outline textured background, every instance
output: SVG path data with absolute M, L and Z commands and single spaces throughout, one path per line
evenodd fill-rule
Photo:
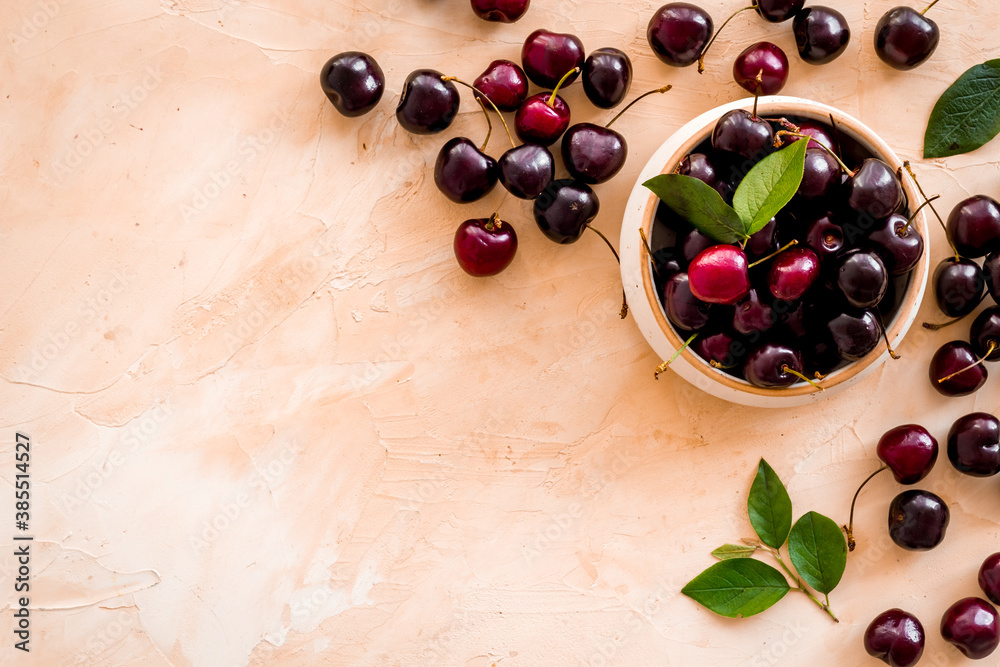
M 507 198 L 499 210 L 520 230 L 520 251 L 508 270 L 494 279 L 470 279 L 455 265 L 450 240 L 459 221 L 487 215 L 504 199 L 500 191 L 463 208 L 436 192 L 431 172 L 437 149 L 451 136 L 483 137 L 483 119 L 464 90 L 461 116 L 442 136 L 412 137 L 398 127 L 393 112 L 405 74 L 421 66 L 472 79 L 494 58 L 518 59 L 522 39 L 536 27 L 577 33 L 588 48 L 619 46 L 635 63 L 633 94 L 671 82 L 675 90 L 639 105 L 616 126 L 630 140 L 630 161 L 615 180 L 598 188 L 603 208 L 595 225 L 616 240 L 626 197 L 649 154 L 686 119 L 744 94 L 729 78 L 732 59 L 751 41 L 771 39 L 791 55 L 789 93 L 836 105 L 878 130 L 902 156 L 918 161 L 926 117 L 939 94 L 966 68 L 994 56 L 1000 9 L 994 2 L 942 0 L 933 11 L 943 39 L 931 62 L 908 74 L 889 70 L 872 53 L 873 25 L 897 0 L 831 2 L 848 17 L 855 36 L 842 58 L 819 68 L 798 60 L 789 24 L 769 25 L 748 14 L 734 21 L 709 55 L 707 73 L 669 68 L 650 55 L 644 27 L 658 4 L 538 0 L 516 25 L 494 25 L 475 18 L 464 0 L 9 0 L 0 9 L 4 38 L 0 99 L 0 244 L 5 260 L 0 299 L 0 421 L 4 425 L 3 507 L 12 508 L 14 430 L 33 438 L 33 653 L 17 658 L 34 664 L 163 665 L 520 665 L 861 664 L 863 629 L 879 611 L 901 605 L 921 617 L 929 634 L 923 665 L 965 664 L 936 632 L 940 616 L 952 601 L 978 592 L 975 571 L 1000 542 L 1000 480 L 962 479 L 943 458 L 923 486 L 943 496 L 953 509 L 949 538 L 935 551 L 916 555 L 894 547 L 884 530 L 886 506 L 900 488 L 886 475 L 866 489 L 856 518 L 859 544 L 831 601 L 842 622 L 836 626 L 802 595 L 791 595 L 765 614 L 739 622 L 715 617 L 678 593 L 685 582 L 711 563 L 710 549 L 751 533 L 743 503 L 759 456 L 767 458 L 789 486 L 797 516 L 811 508 L 845 522 L 855 485 L 876 467 L 875 442 L 888 427 L 918 420 L 942 441 L 953 419 L 973 410 L 997 411 L 1000 389 L 995 380 L 971 398 L 942 399 L 927 382 L 927 363 L 937 345 L 968 333 L 968 323 L 934 334 L 915 328 L 899 349 L 904 356 L 843 395 L 806 409 L 758 411 L 717 402 L 669 373 L 654 382 L 655 358 L 631 320 L 618 321 L 619 269 L 595 235 L 561 248 L 536 232 L 527 203 Z M 387 74 L 387 93 L 374 113 L 356 120 L 339 117 L 319 90 L 318 71 L 329 56 L 348 48 L 371 52 Z M 968 156 L 915 164 L 927 190 L 941 194 L 944 211 L 971 193 L 999 194 L 996 142 Z M 565 93 L 577 119 L 604 120 L 575 85 Z M 13 603 L 13 558 L 0 558 L 5 604 Z M 700 0 L 720 24 L 739 0 Z M 14 655 L 9 610 L 0 626 L 2 661 Z M 937 227 L 929 245 L 935 263 L 947 254 Z M 929 299 L 917 320 L 942 318 Z M 506 139 L 495 131 L 489 150 L 499 156 Z

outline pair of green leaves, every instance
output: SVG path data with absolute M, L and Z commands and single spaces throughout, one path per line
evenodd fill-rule
M 742 179 L 733 197 L 733 206 L 729 206 L 715 189 L 698 179 L 678 174 L 664 174 L 651 178 L 643 184 L 679 215 L 707 235 L 720 243 L 743 243 L 749 236 L 763 228 L 791 199 L 799 188 L 803 175 L 808 139 L 794 142 L 759 161 Z
M 799 576 L 812 588 L 826 596 L 839 584 L 846 566 L 847 544 L 840 528 L 830 519 L 815 512 L 808 512 L 792 525 L 792 504 L 784 485 L 766 461 L 761 459 L 749 494 L 747 508 L 751 524 L 762 544 L 770 548 L 780 561 L 779 549 L 787 542 L 789 557 Z M 682 589 L 682 593 L 716 613 L 731 618 L 752 616 L 769 608 L 794 589 L 779 570 L 751 557 L 762 548 L 749 543 L 743 545 L 727 544 L 711 552 L 719 561 L 697 576 Z
M 924 137 L 924 158 L 946 157 L 970 152 L 984 145 L 1000 133 L 1000 58 L 972 67 L 965 72 L 940 97 L 932 111 Z

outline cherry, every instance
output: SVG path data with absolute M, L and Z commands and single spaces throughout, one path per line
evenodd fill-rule
M 662 6 L 651 18 L 647 27 L 647 39 L 655 55 L 666 64 L 677 67 L 688 66 L 697 62 L 713 31 L 713 23 L 709 14 L 700 7 L 686 2 L 673 2 Z
M 841 168 L 837 161 L 826 149 L 809 147 L 806 152 L 803 176 L 796 194 L 800 199 L 817 199 L 827 197 L 840 184 L 841 176 Z
M 947 642 L 955 646 L 969 659 L 982 659 L 991 655 L 1000 644 L 1000 627 L 997 610 L 988 601 L 975 597 L 966 597 L 953 604 L 943 615 L 940 628 L 942 636 Z
M 955 206 L 948 218 L 947 229 L 958 253 L 966 257 L 975 258 L 982 257 L 989 253 L 1000 250 L 1000 204 L 990 197 L 983 195 L 975 195 L 964 200 Z
M 712 334 L 699 336 L 691 345 L 696 354 L 707 361 L 722 365 L 728 365 L 732 360 L 732 351 L 735 340 L 731 334 L 723 331 Z
M 720 244 L 710 247 L 700 252 L 691 262 L 688 268 L 691 293 L 697 298 L 708 303 L 734 304 L 748 294 L 750 287 L 747 258 L 741 249 L 734 245 Z
M 710 304 L 698 300 L 691 292 L 688 274 L 684 272 L 677 272 L 666 281 L 663 292 L 663 301 L 667 317 L 674 326 L 683 331 L 696 331 L 708 324 L 712 312 Z
M 533 212 L 534 218 L 541 231 L 552 241 L 562 244 L 568 244 L 579 240 L 589 223 L 597 216 L 600 206 L 598 197 L 589 186 L 572 179 L 555 180 L 535 199 Z
M 528 93 L 528 82 L 525 74 L 519 65 L 509 60 L 499 59 L 491 62 L 484 72 L 477 77 L 473 84 L 476 89 L 480 91 L 502 111 L 511 112 L 516 111 L 526 98 Z M 486 100 L 476 92 L 476 97 L 485 104 Z
M 605 47 L 596 50 L 589 55 L 583 65 L 582 80 L 585 93 L 594 105 L 603 109 L 609 109 L 619 104 L 626 96 L 630 88 L 632 76 L 632 63 L 627 54 L 619 49 L 610 47 Z
M 984 261 L 982 268 L 982 272 L 986 288 L 995 303 L 1000 304 L 1000 253 L 989 253 Z
M 523 46 L 521 56 L 524 71 L 529 79 L 540 87 L 551 89 L 562 81 L 564 85 L 569 85 L 575 80 L 584 64 L 584 48 L 580 39 L 574 35 L 555 33 L 540 28 L 528 35 Z M 569 71 L 569 76 L 563 77 Z
M 660 285 L 668 278 L 676 273 L 683 271 L 685 262 L 683 260 L 677 249 L 672 247 L 662 248 L 652 253 L 651 260 L 653 265 L 654 275 Z
M 981 268 L 974 261 L 964 258 L 957 259 L 950 257 L 941 261 L 935 270 L 933 278 L 937 303 L 942 312 L 951 317 L 961 317 L 970 313 L 977 307 L 983 297 L 985 281 Z
M 733 191 L 731 187 L 721 176 L 715 165 L 707 155 L 700 153 L 693 153 L 684 157 L 676 168 L 676 173 L 696 178 L 717 190 L 724 199 L 731 198 Z
M 925 490 L 907 490 L 899 494 L 891 501 L 888 516 L 889 536 L 901 548 L 914 551 L 922 551 L 931 549 L 937 546 L 943 541 L 950 519 L 950 512 L 944 501 L 937 495 Z
M 530 0 L 471 0 L 471 6 L 474 13 L 481 19 L 494 22 L 513 23 L 522 17 L 530 5 Z
M 1000 420 L 988 413 L 976 412 L 959 418 L 952 426 L 948 434 L 948 457 L 952 464 L 959 472 L 975 477 L 990 477 L 1000 473 Z
M 932 385 L 943 395 L 953 397 L 964 396 L 975 392 L 986 382 L 988 375 L 985 365 L 979 364 L 970 345 L 963 341 L 950 341 L 937 350 L 931 361 L 929 374 Z
M 868 214 L 877 220 L 886 218 L 900 208 L 904 200 L 904 194 L 899 181 L 890 166 L 878 158 L 869 158 L 864 160 L 861 167 L 847 182 L 848 205 L 855 211 Z
M 777 248 L 776 237 L 777 222 L 773 217 L 764 227 L 750 236 L 744 249 L 749 258 L 757 259 L 769 254 Z M 725 194 L 722 197 L 727 198 Z
M 441 149 L 436 160 L 434 175 L 435 182 L 440 191 L 453 201 L 461 203 L 478 200 L 492 190 L 498 181 L 499 172 L 496 161 L 476 147 L 468 138 L 457 137 L 448 141 Z
M 907 424 L 890 429 L 879 440 L 876 449 L 877 457 L 884 462 L 898 483 L 906 485 L 914 484 L 928 475 L 937 460 L 939 447 L 937 441 L 924 427 L 914 424 Z
M 791 248 L 782 252 L 775 257 L 771 265 L 768 280 L 768 286 L 771 293 L 776 299 L 791 301 L 801 298 L 813 284 L 819 275 L 820 269 L 819 257 L 809 248 Z
M 789 66 L 787 58 L 782 50 L 773 43 L 763 41 L 751 45 L 738 55 L 733 66 L 733 75 L 736 82 L 752 94 L 767 95 L 777 94 L 784 86 L 788 78 Z M 760 82 L 756 79 L 760 75 Z
M 1000 551 L 987 557 L 984 561 L 979 571 L 978 582 L 981 588 L 989 599 L 995 604 L 1000 604 Z
M 984 358 L 988 361 L 1000 361 L 1000 307 L 994 306 L 985 309 L 979 313 L 973 322 L 970 331 L 970 343 L 976 356 Z
M 864 635 L 864 646 L 869 655 L 880 659 L 892 667 L 912 667 L 917 664 L 924 650 L 925 638 L 923 626 L 914 615 L 899 608 L 893 608 L 879 614 L 868 626 Z
M 802 379 L 803 363 L 801 354 L 787 345 L 767 341 L 751 352 L 743 366 L 743 373 L 746 380 L 755 386 L 764 387 L 783 387 L 792 385 Z
M 548 187 L 554 178 L 555 172 L 554 158 L 548 148 L 537 144 L 523 144 L 505 152 L 498 161 L 500 182 L 514 196 L 523 199 L 534 199 Z
M 878 346 L 882 335 L 882 329 L 872 310 L 863 310 L 856 313 L 842 313 L 829 320 L 827 324 L 829 335 L 840 358 L 849 361 L 855 361 L 863 358 Z
M 446 81 L 440 72 L 430 69 L 420 69 L 411 73 L 405 80 L 402 94 L 396 108 L 396 117 L 401 126 L 409 132 L 417 134 L 433 134 L 444 130 L 452 123 L 459 109 L 459 94 L 457 88 L 450 80 Z
M 461 268 L 470 275 L 478 277 L 492 276 L 504 270 L 512 261 L 517 249 L 517 236 L 511 224 L 502 222 L 495 214 L 490 218 L 465 220 L 458 228 L 455 235 L 453 245 L 455 256 Z
M 679 244 L 685 261 L 689 263 L 700 253 L 704 250 L 716 244 L 715 240 L 696 229 L 693 229 L 684 236 Z
M 735 153 L 751 160 L 757 160 L 767 155 L 774 141 L 774 131 L 769 122 L 755 117 L 749 112 L 742 109 L 735 109 L 724 114 L 715 125 L 712 135 L 712 145 L 715 149 Z
M 832 221 L 829 215 L 825 215 L 810 224 L 806 232 L 805 243 L 823 260 L 837 256 L 845 246 L 844 229 Z
M 840 258 L 837 270 L 837 285 L 841 293 L 849 304 L 857 308 L 869 308 L 878 304 L 885 294 L 888 286 L 888 273 L 881 259 L 873 252 L 856 249 L 848 252 Z
M 868 240 L 872 247 L 882 260 L 891 275 L 902 275 L 912 270 L 923 255 L 924 247 L 924 241 L 915 226 L 909 224 L 908 219 L 895 213 L 879 224 L 869 233 Z
M 849 26 L 843 14 L 833 8 L 821 6 L 813 6 L 804 9 L 795 16 L 793 23 L 793 30 L 799 55 L 805 62 L 815 65 L 828 63 L 840 56 L 849 44 L 851 34 Z
M 768 22 L 777 23 L 783 22 L 794 17 L 803 7 L 805 0 L 751 0 L 751 4 L 756 10 L 758 14 Z
M 798 122 L 798 130 L 797 134 L 803 134 L 810 137 L 810 148 L 818 148 L 817 143 L 825 146 L 831 150 L 835 149 L 836 145 L 826 126 L 812 121 L 804 120 Z M 802 137 L 794 135 L 783 135 L 782 139 L 786 143 L 791 143 L 802 139 Z
M 770 329 L 775 324 L 775 314 L 771 307 L 760 300 L 758 290 L 751 288 L 745 297 L 735 305 L 732 326 L 735 331 L 741 334 L 748 335 Z
M 356 51 L 349 51 L 338 54 L 326 62 L 321 71 L 320 78 L 321 88 L 335 108 L 344 116 L 354 117 L 362 115 L 372 110 L 379 102 L 384 91 L 385 78 L 382 70 L 373 57 L 365 53 Z
M 570 121 L 570 109 L 563 99 L 557 95 L 559 89 L 576 69 L 565 74 L 563 78 L 550 93 L 540 93 L 527 98 L 518 109 L 515 116 L 515 130 L 519 138 L 526 143 L 535 143 L 547 146 L 556 141 L 566 131 Z
M 876 53 L 883 62 L 898 70 L 910 70 L 925 62 L 932 54 L 938 45 L 940 34 L 936 23 L 910 7 L 901 6 L 890 10 L 880 18 L 876 26 L 874 44 Z

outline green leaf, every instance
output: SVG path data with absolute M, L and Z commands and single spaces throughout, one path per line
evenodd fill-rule
M 924 158 L 946 157 L 970 152 L 984 145 L 1000 132 L 1000 58 L 973 67 L 964 72 L 939 98 L 932 111 L 924 137 Z
M 733 199 L 733 206 L 744 223 L 748 234 L 752 234 L 761 229 L 789 202 L 798 190 L 803 176 L 806 151 L 810 142 L 805 140 L 799 140 L 764 158 L 753 167 L 738 186 Z
M 827 594 L 839 584 L 845 570 L 848 551 L 846 541 L 840 527 L 832 520 L 815 512 L 809 512 L 801 517 L 795 524 L 791 531 L 788 548 L 791 561 L 802 578 L 813 588 L 821 593 Z
M 779 571 L 763 562 L 750 558 L 737 558 L 716 563 L 697 576 L 683 588 L 681 592 L 715 613 L 731 618 L 748 617 L 762 612 L 780 600 L 790 589 L 788 582 Z
M 662 174 L 646 181 L 643 185 L 648 188 L 675 212 L 702 232 L 720 243 L 736 243 L 749 237 L 744 224 L 734 209 L 727 204 L 716 190 L 698 179 L 678 174 Z
M 711 555 L 720 560 L 727 560 L 737 558 L 748 558 L 752 556 L 757 549 L 753 546 L 730 544 L 724 544 L 724 545 L 712 551 Z
M 775 549 L 781 548 L 788 536 L 792 521 L 792 505 L 786 489 L 774 471 L 765 460 L 761 458 L 748 498 L 748 513 L 751 524 L 763 543 Z

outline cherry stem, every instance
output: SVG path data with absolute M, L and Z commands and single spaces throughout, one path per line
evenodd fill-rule
M 980 303 L 984 300 L 988 293 L 984 292 L 976 303 L 976 306 L 971 309 L 969 313 L 950 320 L 943 323 L 931 323 L 925 322 L 921 325 L 927 329 L 934 331 L 947 327 L 964 319 L 970 315 Z
M 729 366 L 726 366 L 719 362 L 713 359 L 708 362 L 710 366 L 717 369 L 724 370 L 735 368 L 738 364 L 733 364 Z
M 878 320 L 887 349 L 892 359 L 897 360 L 901 358 L 901 355 L 896 354 L 889 341 L 885 324 L 880 310 L 876 307 L 875 314 Z
M 997 348 L 997 343 L 992 340 L 989 343 L 989 347 L 986 352 L 985 355 L 974 363 L 967 366 L 955 372 L 937 380 L 937 383 L 941 383 L 965 372 L 985 362 L 987 357 L 989 357 Z
M 799 132 L 801 128 L 784 117 L 779 118 L 767 118 L 761 119 L 766 121 L 779 124 L 787 130 L 794 132 Z
M 557 96 L 558 91 L 569 77 L 581 72 L 581 67 L 576 67 L 564 74 L 555 87 L 546 103 L 550 108 L 554 106 L 554 101 Z
M 502 221 L 499 217 L 497 212 L 494 212 L 490 217 L 485 227 L 486 230 L 491 232 L 498 228 L 502 226 Z
M 896 235 L 901 237 L 906 235 L 907 232 L 917 215 L 923 208 L 941 197 L 941 195 L 934 195 L 934 196 L 924 201 L 913 213 L 909 218 L 906 225 L 901 230 L 895 233 Z
M 753 10 L 754 6 L 750 6 L 739 9 L 726 20 L 715 33 L 710 40 L 702 50 L 698 60 L 698 73 L 700 74 L 704 72 L 704 59 L 705 55 L 716 39 L 729 22 L 735 18 L 739 14 L 748 10 Z
M 694 332 L 674 354 L 670 359 L 660 364 L 654 371 L 654 379 L 657 379 L 660 374 L 666 371 L 670 364 L 695 340 L 699 334 Z
M 609 121 L 605 126 L 605 128 L 609 128 L 614 122 L 639 101 L 648 96 L 659 93 L 665 93 L 671 89 L 673 85 L 666 85 L 666 86 L 644 93 L 633 100 Z
M 920 12 L 922 14 L 920 15 L 925 15 L 927 11 L 933 7 L 940 0 L 933 0 L 933 2 Z
M 825 389 L 814 381 L 803 374 L 791 368 L 786 364 L 782 364 L 781 371 L 797 377 L 821 391 Z
M 757 118 L 758 101 L 762 90 L 762 81 L 763 69 L 760 69 L 755 77 L 756 84 L 754 94 L 754 103 L 752 113 L 752 118 Z
M 849 524 L 842 527 L 845 532 L 849 551 L 853 552 L 856 546 L 856 542 L 853 533 L 853 521 L 856 502 L 862 489 L 865 487 L 868 482 L 884 470 L 888 469 L 888 465 L 884 465 L 866 478 L 859 487 L 854 495 L 851 506 Z
M 798 240 L 794 239 L 782 247 L 766 256 L 748 265 L 748 269 L 767 261 L 791 247 L 798 244 Z
M 945 223 L 936 209 L 930 201 L 918 181 L 909 161 L 903 161 L 903 166 L 916 186 L 920 194 L 929 205 L 932 211 L 943 229 L 947 240 L 953 252 L 956 261 L 960 260 L 961 257 L 953 241 Z
M 486 118 L 488 125 L 488 131 L 485 139 L 480 150 L 481 152 L 485 153 L 489 141 L 491 137 L 492 131 L 492 123 L 487 110 L 484 104 L 480 98 L 476 97 L 476 101 L 480 106 Z
M 589 225 L 585 226 L 598 235 L 604 241 L 615 257 L 620 266 L 620 259 L 617 251 L 604 234 L 597 229 Z M 628 308 L 627 299 L 624 288 L 622 292 L 623 297 L 622 304 L 619 315 L 621 319 L 625 319 L 628 313 Z
M 485 99 L 496 112 L 502 123 L 512 147 L 516 145 L 500 110 L 490 98 L 483 92 L 474 86 L 456 77 L 450 76 L 442 76 L 441 81 L 451 81 L 458 83 L 471 89 L 478 95 Z M 482 100 L 478 100 L 482 105 Z
M 853 177 L 855 174 L 841 159 L 833 150 L 809 135 L 799 132 L 793 132 L 785 130 L 779 130 L 776 134 L 776 144 L 781 137 L 790 136 L 795 136 L 812 142 L 817 146 L 821 148 L 831 155 L 837 162 L 843 171 L 850 176 Z
M 786 574 L 796 585 L 791 589 L 801 592 L 805 594 L 824 611 L 831 617 L 833 621 L 839 623 L 839 619 L 835 616 L 830 607 L 828 594 L 825 593 L 826 605 L 819 601 L 803 584 L 799 579 L 787 566 L 781 556 L 780 551 L 754 540 L 748 540 L 744 539 L 743 542 L 748 545 L 767 552 L 775 558 Z
M 654 274 L 659 275 L 659 271 L 653 259 L 653 252 L 649 243 L 645 232 L 643 228 L 639 228 L 639 234 L 646 251 L 650 257 L 650 261 L 653 265 Z

